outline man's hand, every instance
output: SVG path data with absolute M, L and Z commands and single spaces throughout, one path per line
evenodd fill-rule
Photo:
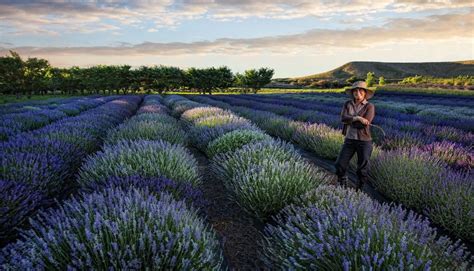
M 370 124 L 370 122 L 366 119 L 360 116 L 356 116 L 355 118 L 354 116 L 354 121 L 360 121 L 363 125 L 367 125 L 366 126 Z

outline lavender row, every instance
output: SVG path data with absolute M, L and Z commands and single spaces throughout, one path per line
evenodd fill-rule
M 469 107 L 474 107 L 474 99 L 470 96 L 446 95 L 425 94 L 412 92 L 413 93 L 408 92 L 404 93 L 398 92 L 393 92 L 381 91 L 377 90 L 377 94 L 374 98 L 377 100 L 387 100 L 399 102 L 410 102 L 427 104 L 434 105 L 457 106 L 461 105 Z M 303 95 L 306 97 L 316 96 L 320 96 L 321 93 L 304 93 Z M 325 95 L 335 97 L 341 97 L 340 93 L 324 93 Z
M 445 98 L 434 103 L 432 101 L 423 99 L 405 99 L 402 97 L 383 97 L 376 95 L 371 100 L 379 108 L 386 109 L 389 115 L 391 110 L 393 113 L 398 113 L 403 116 L 412 115 L 415 117 L 426 117 L 434 114 L 436 119 L 455 119 L 453 120 L 467 119 L 473 115 L 472 105 L 474 105 L 474 100 L 473 98 L 458 100 L 457 99 Z M 328 93 L 318 95 L 296 94 L 257 95 L 261 97 L 270 97 L 285 98 L 303 101 L 316 101 L 330 105 L 330 104 L 343 102 L 348 97 L 344 94 Z
M 168 142 L 162 139 L 171 137 L 161 130 L 166 126 L 170 127 L 177 124 L 176 120 L 167 115 L 167 108 L 160 104 L 161 96 L 147 96 L 138 114 L 116 128 L 108 132 L 103 149 L 87 159 L 81 168 L 77 181 L 82 193 L 79 197 L 68 200 L 58 209 L 42 213 L 33 224 L 33 230 L 25 232 L 23 239 L 3 251 L 3 266 L 7 269 L 110 269 L 211 270 L 219 269 L 222 261 L 219 244 L 212 231 L 207 227 L 194 208 L 202 201 L 202 195 L 195 185 L 200 182 L 196 162 L 190 153 L 181 145 Z M 152 132 L 153 127 L 160 133 Z M 177 132 L 173 128 L 169 133 Z M 69 234 L 62 234 L 66 230 Z
M 417 136 L 420 144 L 432 143 L 434 141 L 439 141 L 448 140 L 463 144 L 466 146 L 472 146 L 474 123 L 471 117 L 465 115 L 463 118 L 458 117 L 454 120 L 447 122 L 440 117 L 426 112 L 429 122 L 424 121 L 420 121 L 420 117 L 412 114 L 405 114 L 376 105 L 377 116 L 374 120 L 375 124 L 382 125 L 392 137 L 411 136 Z M 326 103 L 319 98 L 311 101 L 291 98 L 274 99 L 270 98 L 252 98 L 251 100 L 259 101 L 270 104 L 269 110 L 274 106 L 281 105 L 282 107 L 278 109 L 279 113 L 298 118 L 303 121 L 323 121 L 327 124 L 335 128 L 341 127 L 339 120 L 340 108 L 343 101 Z M 465 130 L 454 128 L 449 125 L 453 122 L 457 123 L 462 126 Z M 448 113 L 454 110 L 443 109 Z M 415 111 L 418 109 L 410 109 Z M 310 118 L 317 118 L 313 120 Z
M 231 112 L 197 103 L 179 96 L 170 96 L 165 99 L 166 104 L 171 107 L 174 114 L 179 115 L 189 131 L 191 143 L 204 152 L 211 158 L 211 170 L 217 179 L 222 181 L 231 194 L 233 199 L 246 211 L 257 218 L 264 221 L 295 200 L 297 196 L 326 182 L 326 175 L 306 162 L 291 145 L 271 138 L 246 119 L 238 116 Z
M 0 197 L 0 239 L 5 242 L 16 238 L 17 227 L 24 225 L 28 218 L 36 213 L 38 209 L 51 205 L 54 200 L 63 198 L 74 189 L 73 179 L 82 161 L 87 155 L 98 149 L 107 130 L 121 122 L 135 111 L 141 98 L 134 96 L 114 100 L 77 116 L 65 118 L 35 131 L 20 134 L 7 142 L 0 143 L 1 162 L 0 167 L 1 192 Z
M 387 197 L 408 207 L 413 208 L 430 217 L 432 221 L 443 227 L 456 236 L 472 242 L 474 238 L 474 222 L 472 214 L 474 213 L 474 179 L 472 174 L 454 171 L 437 157 L 416 149 L 409 149 L 389 151 L 383 151 L 375 146 L 371 161 L 371 182 L 374 187 Z M 268 112 L 250 109 L 246 107 L 230 106 L 229 104 L 204 97 L 192 97 L 197 101 L 232 110 L 253 121 L 261 128 L 270 134 L 295 143 L 313 152 L 318 156 L 335 161 L 343 142 L 343 137 L 340 132 L 322 124 L 311 124 L 299 122 Z
M 355 190 L 313 183 L 319 179 L 311 175 L 313 168 L 295 166 L 298 154 L 289 144 L 270 139 L 261 131 L 245 128 L 228 131 L 209 142 L 205 150 L 211 158 L 213 171 L 233 193 L 239 203 L 251 213 L 265 217 L 277 213 L 265 228 L 262 255 L 269 269 L 297 270 L 315 270 L 319 269 L 342 270 L 350 270 L 371 269 L 375 270 L 406 269 L 450 269 L 467 270 L 471 257 L 460 242 L 453 243 L 449 238 L 438 235 L 427 219 L 396 206 L 382 205 Z M 193 128 L 202 124 L 216 129 L 232 117 L 237 118 L 230 110 L 236 107 L 210 107 L 173 96 L 171 106 L 181 111 L 186 108 L 181 118 Z M 205 98 L 192 98 L 197 101 L 205 102 Z M 292 201 L 282 195 L 293 196 Z M 266 122 L 273 122 L 267 117 Z M 208 102 L 213 105 L 219 104 Z
M 95 107 L 117 98 L 117 97 L 113 96 L 109 97 L 93 98 L 95 99 L 85 98 L 75 99 L 59 105 L 51 105 L 44 108 L 38 107 L 30 107 L 27 111 L 3 114 L 0 117 L 0 140 L 6 140 L 17 135 L 19 133 L 40 128 L 46 125 L 63 118 L 77 115 L 84 111 Z
M 454 128 L 431 126 L 424 126 L 411 121 L 407 122 L 394 121 L 393 118 L 390 122 L 386 121 L 383 127 L 387 135 L 380 140 L 376 137 L 382 133 L 377 129 L 373 129 L 375 142 L 385 150 L 390 150 L 412 148 L 417 148 L 439 157 L 455 169 L 466 170 L 471 170 L 474 166 L 474 152 L 472 147 L 448 141 L 453 140 L 471 145 L 474 138 L 474 134 L 461 131 Z M 243 106 L 255 109 L 269 111 L 273 113 L 280 114 L 291 119 L 302 121 L 308 121 L 314 123 L 323 123 L 331 127 L 336 128 L 340 127 L 340 119 L 339 115 L 322 112 L 318 111 L 306 110 L 290 106 L 275 104 L 268 102 L 260 102 L 236 97 L 222 96 L 216 98 L 234 105 Z M 444 138 L 450 139 L 439 142 L 435 140 Z M 280 103 L 285 104 L 284 100 Z
M 472 119 L 474 112 L 471 108 L 464 103 L 450 106 L 441 106 L 425 105 L 422 100 L 413 103 L 386 101 L 382 101 L 374 99 L 374 103 L 377 109 L 377 114 L 381 117 L 386 118 L 390 118 L 401 121 L 415 121 L 425 125 L 446 126 L 472 132 L 474 131 L 474 122 Z M 311 96 L 287 94 L 288 95 L 259 95 L 256 99 L 270 99 L 276 102 L 280 101 L 288 103 L 295 103 L 296 106 L 310 107 L 314 107 L 314 109 L 327 110 L 333 111 L 333 113 L 338 114 L 342 103 L 344 102 L 345 96 L 331 96 L 324 94 L 317 96 Z
M 94 96 L 80 97 L 58 98 L 54 98 L 43 100 L 34 100 L 19 102 L 14 102 L 0 105 L 0 115 L 11 113 L 19 113 L 28 111 L 32 110 L 45 109 L 55 109 L 59 105 L 65 104 L 76 101 L 82 99 L 93 99 L 100 98 L 100 95 L 92 95 Z

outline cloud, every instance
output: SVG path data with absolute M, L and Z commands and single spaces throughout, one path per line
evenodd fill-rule
M 320 0 L 295 0 L 291 1 L 277 0 L 177 0 L 125 1 L 23 1 L 0 1 L 0 33 L 21 35 L 26 34 L 56 35 L 65 31 L 81 33 L 87 33 L 105 31 L 116 31 L 108 21 L 112 21 L 117 28 L 127 25 L 138 27 L 151 21 L 155 26 L 154 28 L 174 26 L 185 20 L 204 18 L 216 20 L 228 20 L 254 17 L 258 18 L 291 19 L 313 16 L 322 18 L 348 16 L 364 16 L 382 11 L 404 12 L 442 9 L 447 10 L 459 8 L 470 8 L 474 6 L 471 0 L 371 0 L 367 1 L 357 0 L 336 0 L 332 1 Z
M 423 41 L 424 44 L 428 44 L 432 41 L 441 41 L 456 38 L 470 38 L 472 47 L 472 37 L 474 26 L 474 12 L 469 13 L 434 15 L 419 19 L 406 18 L 402 19 L 393 19 L 381 26 L 350 28 L 341 30 L 325 29 L 315 29 L 298 34 L 271 36 L 244 39 L 222 38 L 211 41 L 158 43 L 154 42 L 147 42 L 136 44 L 123 43 L 113 46 L 73 47 L 32 47 L 0 48 L 0 54 L 8 54 L 8 49 L 12 49 L 23 55 L 48 57 L 56 55 L 137 56 L 144 56 L 148 55 L 161 56 L 208 54 L 220 55 L 269 53 L 274 54 L 296 54 L 302 51 L 309 52 L 321 52 L 337 48 L 367 48 L 374 45 L 397 43 L 405 43 L 415 41 Z

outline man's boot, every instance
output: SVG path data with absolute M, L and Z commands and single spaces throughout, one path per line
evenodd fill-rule
M 357 181 L 356 188 L 357 191 L 360 191 L 364 185 L 366 182 L 367 184 L 367 182 L 366 178 L 361 178 L 359 177 Z
M 341 176 L 343 177 L 338 176 L 338 182 L 342 187 L 346 187 L 346 188 L 348 187 L 347 180 L 347 176 Z

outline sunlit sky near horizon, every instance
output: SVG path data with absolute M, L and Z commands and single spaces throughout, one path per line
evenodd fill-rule
M 159 65 L 171 65 L 185 68 L 190 67 L 227 66 L 237 73 L 249 68 L 268 67 L 275 69 L 275 77 L 302 76 L 330 70 L 350 61 L 421 62 L 474 60 L 474 0 L 440 0 L 318 1 L 297 0 L 293 1 L 269 0 L 258 1 L 246 0 L 169 0 L 147 1 L 0 1 L 0 55 L 7 55 L 9 50 L 16 50 L 24 57 L 40 57 L 48 59 L 53 66 L 90 66 L 100 64 Z

